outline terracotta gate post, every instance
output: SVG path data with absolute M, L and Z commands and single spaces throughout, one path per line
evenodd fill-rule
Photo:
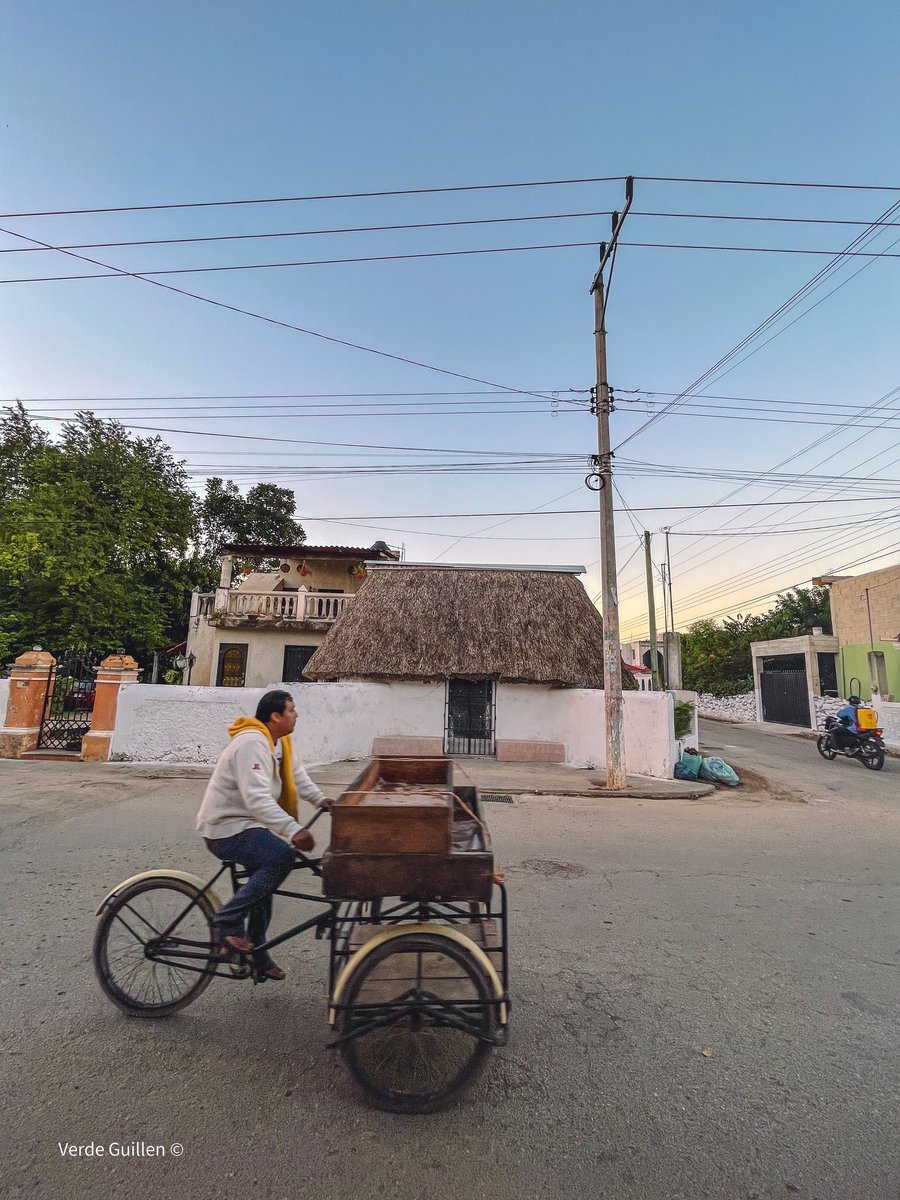
M 139 674 L 138 663 L 130 656 L 123 652 L 107 656 L 97 669 L 96 692 L 91 718 L 91 728 L 82 741 L 82 759 L 88 761 L 106 761 L 109 757 L 110 745 L 115 725 L 119 693 L 122 684 L 136 682 Z
M 56 661 L 53 656 L 38 646 L 31 651 L 22 654 L 15 660 L 11 673 L 7 708 L 4 725 L 0 733 L 0 758 L 21 758 L 25 753 L 36 750 L 46 697 L 52 682 Z

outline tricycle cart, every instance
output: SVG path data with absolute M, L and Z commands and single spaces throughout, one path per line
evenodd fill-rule
M 490 840 L 475 788 L 452 786 L 452 763 L 445 759 L 375 759 L 333 806 L 331 847 L 320 860 L 298 853 L 296 868 L 322 878 L 322 893 L 306 893 L 283 886 L 273 894 L 315 903 L 318 912 L 257 948 L 266 951 L 308 930 L 329 941 L 328 1020 L 335 1035 L 329 1045 L 338 1049 L 367 1098 L 379 1107 L 405 1113 L 434 1111 L 448 1102 L 481 1071 L 494 1046 L 505 1044 L 509 1014 L 506 886 L 494 869 Z M 214 978 L 262 981 L 249 958 L 222 953 L 212 920 L 222 903 L 212 887 L 226 872 L 235 891 L 246 875 L 235 863 L 225 863 L 208 882 L 185 872 L 164 869 L 144 872 L 123 882 L 103 899 L 94 945 L 94 965 L 103 992 L 129 1016 L 166 1017 L 194 1002 Z

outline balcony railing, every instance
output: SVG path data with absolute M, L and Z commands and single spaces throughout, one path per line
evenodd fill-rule
M 227 617 L 256 621 L 333 622 L 339 617 L 354 598 L 353 594 L 338 594 L 315 592 L 256 592 L 221 588 L 212 593 L 196 593 L 191 615 L 208 618 Z

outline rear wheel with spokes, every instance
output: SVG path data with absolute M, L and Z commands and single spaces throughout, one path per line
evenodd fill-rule
M 885 752 L 875 745 L 869 743 L 860 750 L 860 758 L 866 768 L 875 771 L 879 771 L 883 768 L 885 759 Z
M 431 1112 L 444 1106 L 479 1074 L 492 1050 L 499 1021 L 492 982 L 482 964 L 460 944 L 440 935 L 419 933 L 393 937 L 362 959 L 345 987 L 338 1023 L 342 1054 L 350 1072 L 373 1104 L 380 1108 L 400 1113 Z
M 102 913 L 94 940 L 93 959 L 98 981 L 105 994 L 127 1014 L 142 1017 L 166 1016 L 179 1011 L 199 997 L 211 980 L 218 961 L 212 922 L 214 910 L 209 898 L 188 882 L 174 878 L 151 878 L 137 882 L 116 895 Z

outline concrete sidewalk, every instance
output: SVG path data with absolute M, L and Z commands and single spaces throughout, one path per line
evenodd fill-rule
M 604 788 L 605 775 L 603 771 L 579 769 L 558 764 L 499 763 L 492 759 L 458 758 L 454 760 L 454 778 L 457 783 L 475 785 L 480 791 L 514 795 L 580 796 L 597 798 L 620 797 L 636 799 L 694 799 L 709 795 L 717 790 L 705 782 L 686 782 L 629 775 L 627 788 L 609 792 Z M 136 780 L 195 779 L 199 782 L 208 778 L 212 770 L 210 765 L 121 762 L 99 763 L 56 763 L 39 761 L 1 760 L 0 778 L 4 778 L 8 786 L 14 783 L 52 792 L 59 788 L 88 788 L 94 784 L 108 784 L 116 780 Z M 330 797 L 337 796 L 360 774 L 367 760 L 348 760 L 312 767 L 309 773 Z
M 600 798 L 608 796 L 641 799 L 692 799 L 707 795 L 717 790 L 707 783 L 691 783 L 630 775 L 625 790 L 605 791 L 605 772 L 575 768 L 559 764 L 495 762 L 492 758 L 454 758 L 454 781 L 458 784 L 472 784 L 482 792 L 516 795 L 582 796 Z M 313 768 L 310 773 L 325 791 L 342 791 L 363 769 L 363 761 L 334 763 Z

